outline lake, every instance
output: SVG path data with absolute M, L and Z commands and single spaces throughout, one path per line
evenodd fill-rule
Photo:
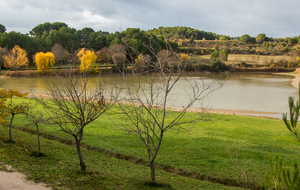
M 279 113 L 288 112 L 288 97 L 291 96 L 298 97 L 298 90 L 291 85 L 291 81 L 294 77 L 293 76 L 268 73 L 229 73 L 227 77 L 223 77 L 220 82 L 224 83 L 223 87 L 206 97 L 205 101 L 201 103 L 197 102 L 192 106 L 196 108 L 205 107 L 216 109 L 245 110 L 268 112 L 277 112 Z M 42 78 L 0 78 L 0 88 L 7 89 L 16 89 L 23 92 L 38 93 L 44 94 L 45 90 L 45 80 Z M 171 95 L 173 100 L 169 105 L 179 107 L 184 106 L 187 101 L 187 96 L 186 92 L 182 90 L 185 86 L 184 79 L 178 82 L 178 91 Z M 209 73 L 203 73 L 199 75 L 193 74 L 186 77 L 198 80 L 202 80 L 207 83 L 213 80 L 213 75 Z M 110 76 L 107 80 L 111 80 L 115 81 L 120 80 L 115 76 Z M 92 80 L 96 81 L 97 77 L 93 77 Z M 280 117 L 278 114 L 274 117 Z

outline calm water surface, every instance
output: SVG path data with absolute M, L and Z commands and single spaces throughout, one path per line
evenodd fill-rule
M 193 107 L 207 107 L 215 109 L 249 110 L 255 111 L 276 112 L 282 113 L 288 111 L 287 101 L 289 96 L 298 97 L 298 90 L 291 85 L 291 80 L 295 77 L 291 76 L 267 73 L 229 73 L 227 78 L 220 81 L 224 83 L 223 87 L 207 97 L 204 102 L 196 102 Z M 16 89 L 23 92 L 38 93 L 44 94 L 45 88 L 45 82 L 43 78 L 0 78 L 0 88 L 7 89 Z M 178 82 L 178 89 L 172 96 L 171 106 L 183 106 L 188 101 L 186 92 L 181 89 L 185 88 L 186 83 L 183 80 Z M 207 83 L 212 81 L 212 74 L 202 74 L 200 75 L 195 75 L 187 76 L 200 81 L 200 77 Z M 115 80 L 115 76 L 113 76 L 107 80 Z M 96 77 L 91 79 L 96 81 Z

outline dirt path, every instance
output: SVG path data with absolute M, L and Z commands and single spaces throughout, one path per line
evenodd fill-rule
M 33 182 L 29 181 L 26 180 L 26 176 L 20 173 L 16 172 L 10 172 L 0 171 L 0 190 L 50 190 L 50 188 L 47 188 L 43 185 L 41 183 L 37 184 Z M 11 168 L 10 166 L 6 166 L 9 171 Z

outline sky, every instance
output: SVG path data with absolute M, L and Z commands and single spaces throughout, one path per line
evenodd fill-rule
M 39 24 L 47 22 L 65 22 L 68 26 L 79 30 L 85 27 L 93 28 L 96 32 L 98 30 L 111 32 L 127 30 L 125 28 L 139 28 L 145 30 L 161 27 L 185 26 L 197 29 L 230 36 L 235 37 L 245 34 L 255 37 L 261 33 L 265 33 L 268 37 L 279 38 L 292 37 L 300 35 L 300 26 L 299 22 L 300 14 L 300 0 L 294 0 L 204 0 L 118 0 L 0 0 L 0 23 L 7 28 L 7 32 L 12 31 L 27 33 L 33 28 Z

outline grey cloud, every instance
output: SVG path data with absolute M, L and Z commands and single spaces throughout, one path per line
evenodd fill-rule
M 127 27 L 137 27 L 146 30 L 163 26 L 186 26 L 202 30 L 233 36 L 240 36 L 246 33 L 255 36 L 260 33 L 265 33 L 269 36 L 276 37 L 297 36 L 299 32 L 298 19 L 300 15 L 297 10 L 300 5 L 299 0 L 288 0 L 284 1 L 280 0 L 262 0 L 258 1 L 222 0 L 209 1 L 205 0 L 174 0 L 170 1 L 164 0 L 133 0 L 129 1 L 119 0 L 112 0 L 108 1 L 102 0 L 87 0 L 83 1 L 75 0 L 41 0 L 37 1 L 31 0 L 4 0 L 3 4 L 0 8 L 0 18 L 7 18 L 3 24 L 10 30 L 10 28 L 29 28 L 27 32 L 36 25 L 47 21 L 52 22 L 58 21 L 65 22 L 75 28 L 80 29 L 81 26 L 91 27 L 95 30 L 108 30 L 113 33 L 121 24 L 124 31 Z M 88 11 L 91 13 L 90 18 L 83 18 L 81 13 Z M 18 22 L 19 18 L 22 18 L 22 22 Z

